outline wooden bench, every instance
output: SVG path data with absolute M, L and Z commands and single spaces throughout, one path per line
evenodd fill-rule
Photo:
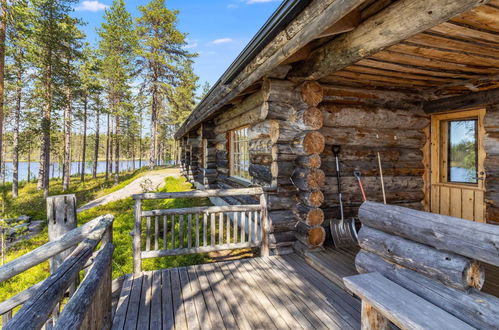
M 447 312 L 377 273 L 370 273 L 343 278 L 347 288 L 362 299 L 362 329 L 390 329 L 390 321 L 402 329 L 476 329 Z
M 362 227 L 358 234 L 360 250 L 355 259 L 355 267 L 362 276 L 345 278 L 345 285 L 363 300 L 363 312 L 362 316 L 365 329 L 385 329 L 390 321 L 402 328 L 434 328 L 449 329 L 460 328 L 499 329 L 499 298 L 481 291 L 485 281 L 485 271 L 481 262 L 499 266 L 499 226 L 414 210 L 402 207 L 371 202 L 366 202 L 359 208 L 359 218 L 362 223 Z M 449 325 L 459 320 L 460 327 Z

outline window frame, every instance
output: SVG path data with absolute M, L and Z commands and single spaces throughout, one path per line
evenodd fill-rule
M 246 125 L 228 131 L 229 171 L 229 176 L 238 180 L 251 183 L 251 177 L 249 173 L 250 160 L 249 153 L 249 140 L 247 132 L 248 127 L 250 126 Z M 238 164 L 236 169 L 236 155 L 243 155 L 243 161 L 245 160 L 244 155 L 246 152 L 247 168 L 248 169 L 244 169 L 244 165 L 242 165 L 239 159 Z M 246 149 L 241 152 L 235 153 L 236 145 L 239 142 L 246 142 Z M 246 130 L 245 140 L 241 140 L 236 137 L 237 132 L 241 131 Z M 242 172 L 247 172 L 247 177 L 242 176 Z

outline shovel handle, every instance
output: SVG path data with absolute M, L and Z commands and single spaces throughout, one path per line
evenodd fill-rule
M 356 170 L 354 173 L 353 173 L 359 184 L 362 194 L 365 203 L 367 200 L 363 186 L 361 180 L 361 172 Z

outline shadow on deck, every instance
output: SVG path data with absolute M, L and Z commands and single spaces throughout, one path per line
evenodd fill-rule
M 125 280 L 113 322 L 113 329 L 266 329 L 290 329 L 301 328 L 334 329 L 360 329 L 360 302 L 313 269 L 300 257 L 295 255 L 256 258 L 145 272 L 138 276 L 130 276 Z

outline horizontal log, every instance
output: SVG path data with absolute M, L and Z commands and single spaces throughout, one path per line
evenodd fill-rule
M 406 110 L 397 110 L 387 109 L 380 107 L 366 107 L 351 105 L 344 105 L 327 103 L 320 106 L 324 114 L 324 126 L 331 127 L 366 127 L 381 129 L 411 129 L 420 130 L 428 126 L 430 122 L 428 116 L 423 113 L 416 113 Z
M 316 226 L 312 227 L 303 222 L 298 221 L 295 227 L 295 233 L 296 239 L 301 242 L 309 248 L 314 248 L 322 246 L 325 240 L 325 232 L 324 228 L 320 226 Z
M 260 122 L 250 126 L 248 129 L 248 131 L 247 135 L 249 140 L 269 139 L 270 137 L 270 133 L 274 128 L 272 127 L 276 125 L 275 121 L 270 120 L 266 120 L 261 122 Z
M 252 94 L 245 98 L 243 101 L 217 116 L 214 121 L 215 127 L 228 121 L 249 111 L 264 106 L 264 95 L 262 91 L 257 92 Z
M 291 231 L 293 230 L 295 226 L 297 221 L 292 211 L 290 210 L 282 210 L 278 211 L 270 211 L 268 214 L 274 232 Z
M 296 167 L 295 163 L 291 161 L 273 161 L 271 165 L 271 169 L 272 177 L 276 178 L 279 177 L 285 177 L 290 178 L 293 173 Z
M 451 287 L 462 290 L 467 290 L 472 287 L 477 289 L 481 289 L 484 283 L 485 277 L 483 266 L 481 268 L 478 262 L 458 255 L 458 254 L 439 251 L 426 245 L 418 243 L 374 229 L 364 225 L 358 233 L 359 246 L 366 251 L 377 254 L 388 260 L 400 265 L 418 272 Z
M 296 204 L 296 200 L 294 196 L 282 196 L 282 194 L 280 195 L 268 195 L 268 209 L 273 211 L 278 210 L 291 210 Z
M 112 254 L 115 248 L 110 244 L 106 244 L 98 254 L 94 263 L 87 272 L 81 284 L 75 293 L 67 303 L 57 321 L 55 329 L 80 329 L 85 319 L 88 318 L 88 314 L 91 310 L 92 304 L 96 303 L 96 298 L 102 298 L 97 295 L 102 294 L 97 290 L 102 289 L 111 290 L 111 274 Z M 106 321 L 111 322 L 110 315 L 108 315 L 109 319 L 90 319 L 95 324 L 100 324 L 104 327 L 107 326 Z M 109 287 L 102 285 L 102 281 L 109 281 Z M 110 305 L 108 306 L 98 306 L 105 311 Z M 103 293 L 111 296 L 111 291 Z
M 295 105 L 299 105 L 304 103 L 298 90 L 296 84 L 288 80 L 268 79 L 264 79 L 264 82 L 262 86 L 262 90 L 264 94 L 264 99 L 268 102 L 280 102 Z
M 100 239 L 107 228 L 111 225 L 114 220 L 113 215 L 105 215 L 94 219 L 85 224 L 66 233 L 57 240 L 49 242 L 25 254 L 20 257 L 9 262 L 0 267 L 0 283 L 5 281 L 15 276 L 32 267 L 37 265 L 79 243 L 87 238 L 92 239 Z
M 422 0 L 415 2 L 408 0 L 402 0 L 392 4 L 376 15 L 365 20 L 353 31 L 345 33 L 312 52 L 307 61 L 296 67 L 288 74 L 289 78 L 295 80 L 315 80 L 342 69 L 387 47 L 395 44 L 416 34 L 431 28 L 455 16 L 468 11 L 485 3 L 481 0 L 456 0 L 452 1 L 446 0 Z
M 0 302 L 0 315 L 3 315 L 12 310 L 18 306 L 21 305 L 32 297 L 37 291 L 39 287 L 43 284 L 43 280 L 36 284 L 15 295 L 4 301 Z
M 246 195 L 259 195 L 264 192 L 263 188 L 259 187 L 252 188 L 227 189 L 205 190 L 199 190 L 180 192 L 154 193 L 133 194 L 133 199 L 141 199 L 145 200 L 162 199 L 187 198 L 194 198 L 217 197 L 235 196 Z
M 253 164 L 250 164 L 249 169 L 249 174 L 254 180 L 258 180 L 258 182 L 261 182 L 269 184 L 272 182 L 272 177 L 271 170 L 270 166 Z
M 265 106 L 267 112 L 266 119 L 283 120 L 288 120 L 295 117 L 297 110 L 294 105 L 284 101 L 273 101 L 271 102 L 267 102 Z
M 325 182 L 325 175 L 323 171 L 319 169 L 309 168 L 296 168 L 292 176 L 292 181 L 295 186 L 299 189 L 305 191 L 316 190 L 320 190 L 324 186 Z
M 488 263 L 499 266 L 499 227 L 492 225 L 441 215 L 418 211 L 401 207 L 371 202 L 366 202 L 360 207 L 359 214 L 360 221 L 365 225 L 421 243 L 431 246 L 440 250 L 452 252 Z
M 361 273 L 374 272 L 378 272 L 389 279 L 446 311 L 465 322 L 478 329 L 494 329 L 499 323 L 499 298 L 471 289 L 467 292 L 448 287 L 442 284 L 416 272 L 395 265 L 372 253 L 362 251 L 357 254 L 355 262 L 357 270 Z
M 423 131 L 417 130 L 381 130 L 370 128 L 334 127 L 323 127 L 320 131 L 325 138 L 326 144 L 331 145 L 377 147 L 390 147 L 411 148 L 420 149 L 426 144 L 426 137 Z
M 431 114 L 452 110 L 467 109 L 479 106 L 483 106 L 495 103 L 499 103 L 499 88 L 494 89 L 476 92 L 468 94 L 451 97 L 444 98 L 428 101 L 423 105 L 423 108 L 426 113 Z
M 83 268 L 87 261 L 92 255 L 94 249 L 100 241 L 100 236 L 93 238 L 87 238 L 77 246 L 75 250 L 64 260 L 55 273 L 45 280 L 34 295 L 25 303 L 14 317 L 3 329 L 17 329 L 40 328 L 43 326 L 53 311 L 56 305 L 60 302 L 68 288 L 78 277 L 80 272 Z

